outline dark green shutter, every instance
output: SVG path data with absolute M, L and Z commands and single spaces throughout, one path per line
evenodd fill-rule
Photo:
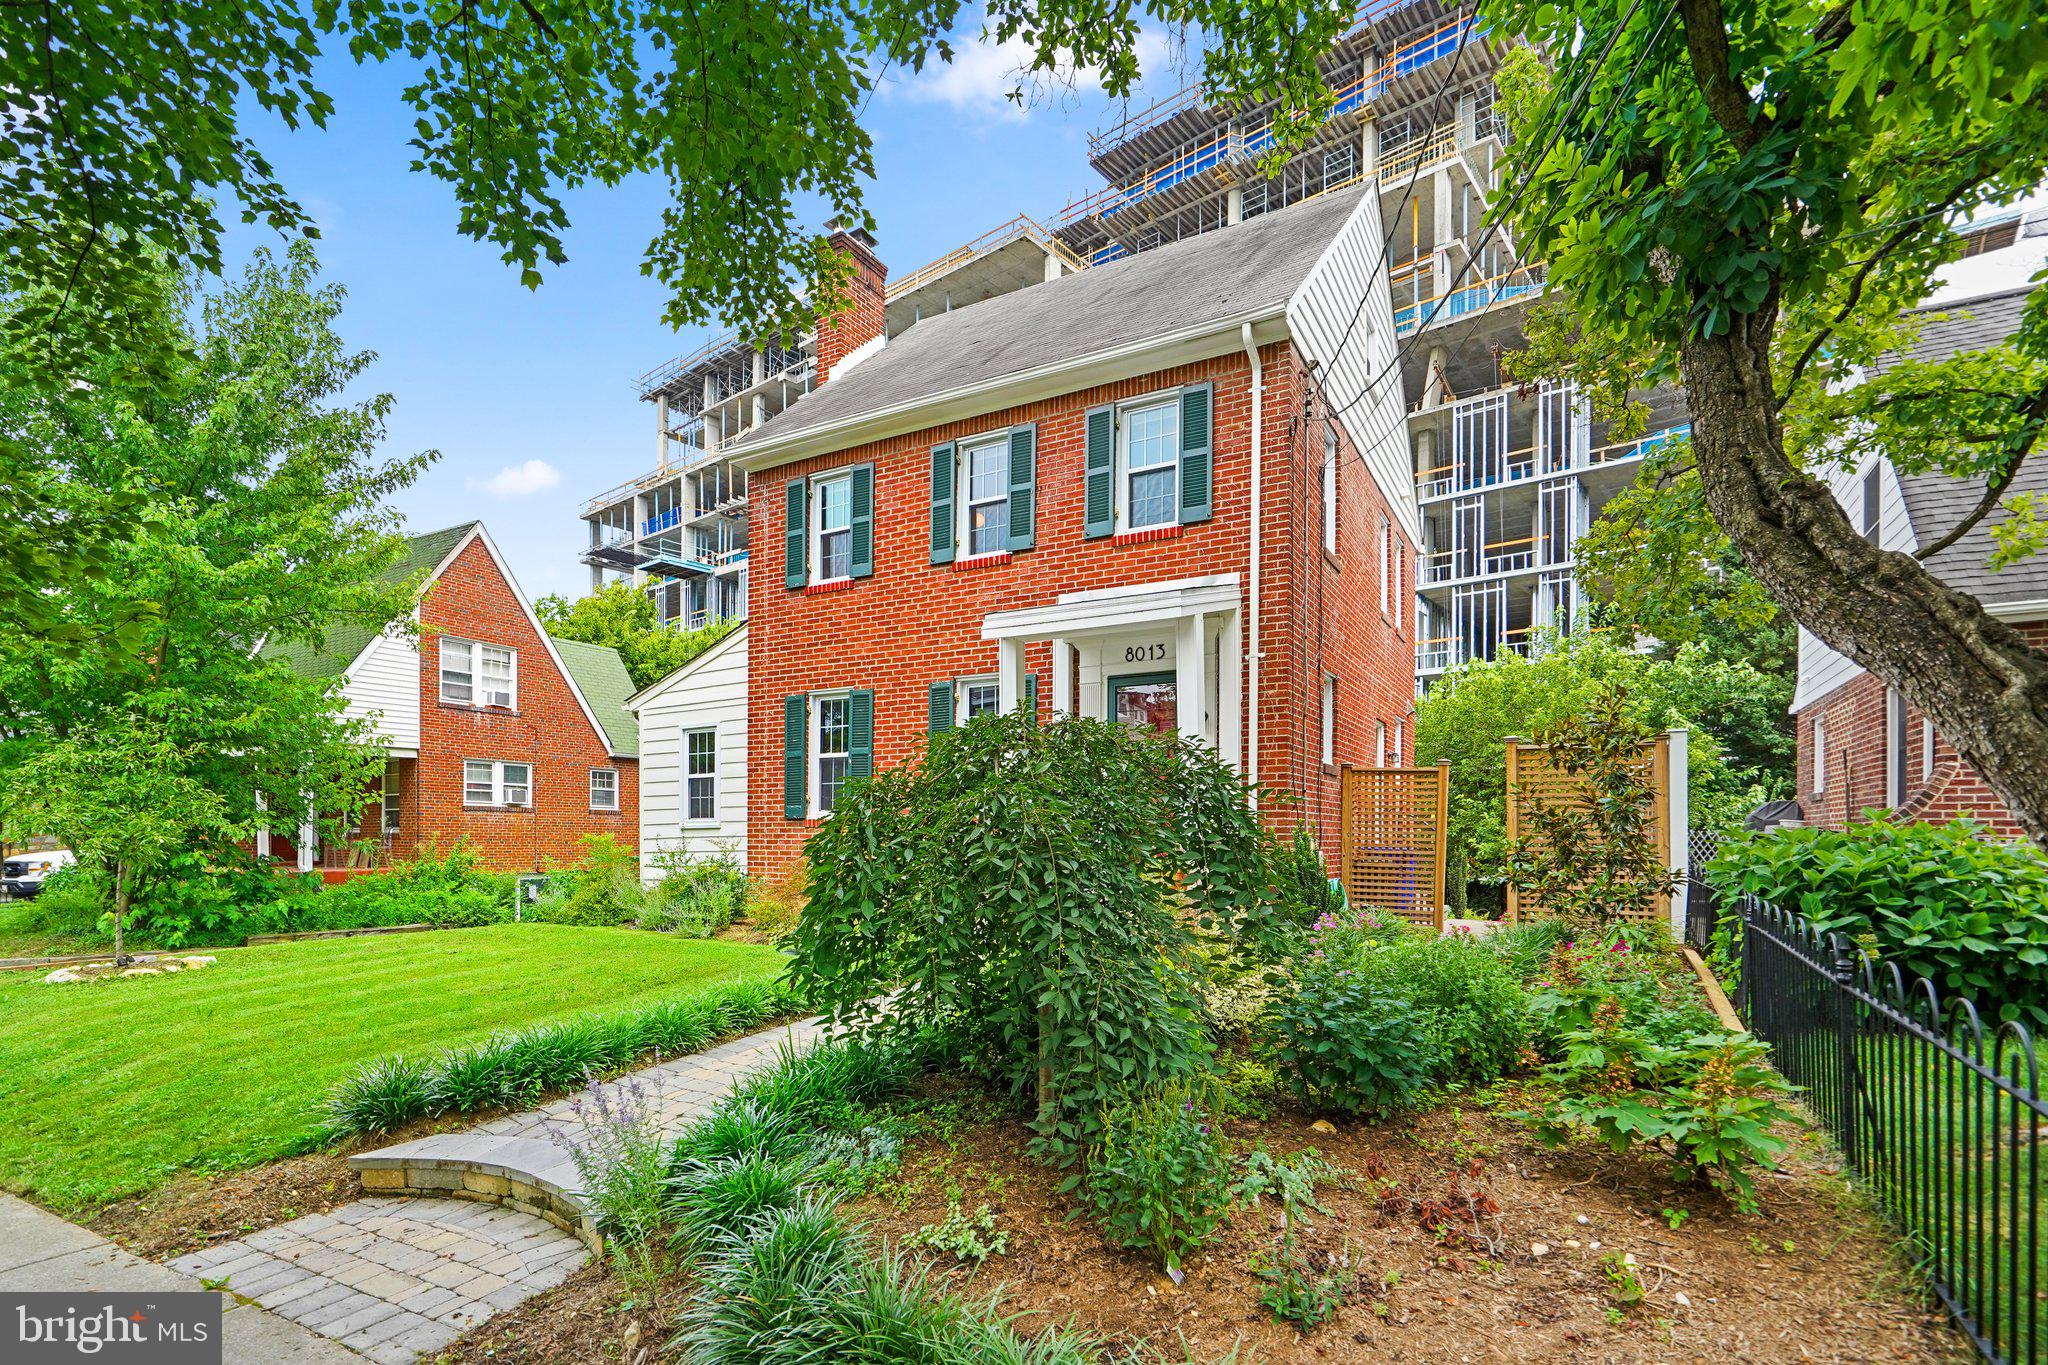
M 1184 524 L 1208 520 L 1212 512 L 1212 413 L 1213 385 L 1203 384 L 1188 387 L 1180 394 L 1181 420 L 1180 483 L 1180 521 Z
M 807 780 L 808 776 L 807 739 L 808 699 L 803 694 L 785 698 L 784 782 L 785 786 L 785 817 L 791 820 L 805 819 L 808 813 Z
M 790 479 L 786 486 L 785 530 L 786 586 L 792 589 L 801 589 L 807 584 L 807 486 L 803 478 Z
M 1012 551 L 1028 550 L 1034 546 L 1035 488 L 1035 425 L 1027 424 L 1010 429 L 1009 438 L 1009 487 L 1007 548 Z
M 850 724 L 848 776 L 853 779 L 867 779 L 873 773 L 873 740 L 874 694 L 871 690 L 855 690 L 849 693 L 849 716 Z
M 956 452 L 954 443 L 948 442 L 931 448 L 930 562 L 937 565 L 954 561 L 956 540 L 955 487 Z
M 933 734 L 948 731 L 954 727 L 955 684 L 951 679 L 930 684 L 928 702 L 928 731 Z
M 1114 533 L 1114 409 L 1104 406 L 1089 410 L 1085 418 L 1086 449 L 1084 514 L 1086 537 L 1101 537 Z
M 871 576 L 873 572 L 874 471 L 872 463 L 853 467 L 850 476 L 850 563 L 849 576 L 856 578 Z
M 1038 676 L 1034 673 L 1026 673 L 1023 682 L 1023 707 L 1025 714 L 1035 718 L 1037 714 L 1038 696 Z

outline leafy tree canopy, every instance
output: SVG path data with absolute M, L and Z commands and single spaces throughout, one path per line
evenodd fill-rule
M 141 22 L 124 6 L 0 5 L 0 84 L 10 109 L 0 134 L 0 266 L 18 287 L 52 286 L 10 319 L 17 339 L 36 339 L 58 359 L 87 356 L 122 319 L 109 303 L 147 288 L 146 250 L 210 271 L 221 268 L 221 199 L 286 234 L 316 236 L 313 219 L 260 148 L 267 126 L 324 127 L 337 112 L 320 67 L 335 56 L 404 70 L 403 100 L 415 114 L 411 167 L 448 185 L 462 233 L 494 247 L 530 286 L 564 258 L 568 195 L 645 174 L 662 179 L 668 206 L 641 266 L 671 291 L 664 320 L 680 328 L 721 315 L 748 336 L 795 332 L 843 295 L 847 269 L 808 217 L 809 209 L 872 229 L 862 185 L 873 173 L 871 138 L 860 122 L 883 71 L 951 60 L 964 15 L 959 1 L 845 0 L 819 5 L 623 0 L 572 6 L 557 0 L 249 0 L 178 0 Z M 1109 4 L 1008 0 L 988 6 L 975 27 L 987 41 L 1024 43 L 1034 83 L 1086 67 L 1117 97 L 1133 90 L 1142 23 L 1205 29 L 1204 80 L 1218 100 L 1278 93 L 1300 117 L 1279 123 L 1283 142 L 1307 137 L 1331 102 L 1315 61 L 1352 20 L 1349 6 L 1185 0 Z
M 714 622 L 690 631 L 662 626 L 654 603 L 646 593 L 622 582 L 615 581 L 573 602 L 556 593 L 545 596 L 535 603 L 536 613 L 549 634 L 559 638 L 609 646 L 619 651 L 636 689 L 646 687 L 695 658 L 732 633 L 739 625 L 731 620 Z
M 1546 261 L 1550 293 L 1530 311 L 1528 348 L 1509 361 L 1518 378 L 1571 378 L 1624 436 L 1648 417 L 1639 395 L 1658 382 L 1682 382 L 1692 422 L 1689 446 L 1655 462 L 1588 549 L 1598 575 L 1628 614 L 1667 625 L 1696 607 L 1739 618 L 1761 609 L 1757 587 L 1827 643 L 1902 691 L 1989 780 L 2037 838 L 2048 837 L 2048 656 L 1922 567 L 1937 543 L 1910 555 L 1870 545 L 1835 501 L 1825 478 L 1883 454 L 1903 472 L 1935 471 L 1987 481 L 1976 519 L 1992 514 L 2048 423 L 2048 291 L 2036 291 L 2016 336 L 1988 350 L 1941 360 L 1894 363 L 1938 272 L 1961 252 L 1953 224 L 2048 181 L 2048 29 L 2028 10 L 1987 0 L 1596 0 L 1564 8 L 1541 0 L 1488 0 L 1494 23 L 1536 45 L 1512 56 L 1501 89 L 1515 136 L 1501 210 L 1524 257 Z M 2038 548 L 2045 536 L 2031 502 L 2016 502 L 1999 529 L 2001 563 Z
M 357 634 L 406 617 L 417 585 L 391 581 L 405 544 L 383 498 L 412 481 L 431 455 L 384 461 L 376 452 L 391 399 L 383 395 L 348 404 L 338 397 L 374 359 L 345 349 L 333 329 L 342 291 L 318 284 L 311 247 L 298 243 L 280 260 L 260 252 L 241 278 L 209 294 L 167 269 L 149 275 L 151 354 L 167 361 L 140 366 L 136 352 L 111 350 L 95 358 L 83 383 L 56 390 L 0 383 L 0 438 L 34 455 L 40 493 L 60 517 L 107 517 L 119 498 L 145 505 L 152 532 L 106 545 L 104 571 L 45 583 L 46 608 L 66 631 L 90 640 L 116 629 L 140 632 L 132 650 L 66 650 L 0 616 L 0 741 L 12 761 L 33 768 L 44 751 L 84 752 L 135 735 L 171 791 L 196 783 L 220 803 L 192 836 L 216 855 L 258 822 L 259 800 L 267 799 L 275 822 L 293 828 L 308 798 L 340 828 L 364 801 L 363 782 L 383 767 L 363 724 L 343 718 L 338 678 L 295 666 L 339 630 Z

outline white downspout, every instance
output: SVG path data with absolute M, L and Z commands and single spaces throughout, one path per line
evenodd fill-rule
M 1245 322 L 1241 334 L 1251 371 L 1250 415 L 1251 505 L 1249 556 L 1250 589 L 1249 594 L 1250 627 L 1249 632 L 1246 780 L 1255 786 L 1259 773 L 1259 733 L 1261 662 L 1261 616 L 1263 425 L 1263 367 L 1250 322 Z

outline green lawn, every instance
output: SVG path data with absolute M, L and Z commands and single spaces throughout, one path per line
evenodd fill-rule
M 479 1037 L 496 1029 L 678 994 L 732 978 L 774 975 L 784 959 L 772 948 L 619 929 L 502 924 L 492 927 L 212 950 L 217 965 L 180 977 L 45 986 L 34 973 L 0 974 L 0 1185 L 63 1207 L 79 1207 L 150 1189 L 181 1170 L 242 1168 L 304 1148 L 316 1133 L 315 1105 L 333 1083 L 362 1061 L 391 1051 L 427 1049 Z

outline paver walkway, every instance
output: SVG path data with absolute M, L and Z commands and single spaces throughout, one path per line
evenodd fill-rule
M 170 1261 L 172 1270 L 228 1282 L 228 1289 L 385 1365 L 402 1365 L 448 1345 L 464 1331 L 569 1277 L 588 1253 L 579 1238 L 532 1214 L 460 1199 L 371 1197 Z M 665 1132 L 676 1132 L 724 1097 L 738 1078 L 774 1064 L 783 1046 L 807 1047 L 820 1032 L 815 1020 L 745 1036 L 706 1051 L 656 1064 L 606 1084 L 615 1095 L 635 1088 Z M 528 1138 L 555 1147 L 554 1166 L 570 1163 L 558 1135 L 574 1135 L 579 1127 L 572 1096 L 467 1130 L 385 1150 L 389 1153 L 432 1143 L 435 1156 L 455 1156 L 469 1138 L 481 1152 L 507 1137 Z
M 0 1193 L 0 1289 L 10 1293 L 52 1292 L 113 1294 L 127 1298 L 204 1290 L 198 1279 L 144 1259 L 75 1224 L 17 1198 Z M 271 1312 L 224 1296 L 222 1324 L 223 1365 L 349 1365 L 357 1359 L 341 1346 Z

